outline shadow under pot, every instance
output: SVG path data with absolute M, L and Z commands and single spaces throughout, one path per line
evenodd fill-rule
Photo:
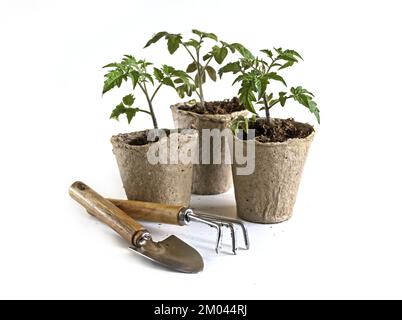
M 282 142 L 263 141 L 265 137 L 247 140 L 234 135 L 231 150 L 234 159 L 233 168 L 233 177 L 238 216 L 243 219 L 258 223 L 278 223 L 287 220 L 292 216 L 303 169 L 310 145 L 314 136 L 314 128 L 310 125 L 293 121 L 303 132 L 300 138 L 292 138 Z M 272 119 L 273 122 L 284 121 L 281 119 Z M 253 161 L 255 166 L 254 171 L 252 166 Z M 244 156 L 242 160 L 240 155 Z
M 116 135 L 111 140 L 125 191 L 128 199 L 174 205 L 188 206 L 190 202 L 193 170 L 192 159 L 193 155 L 197 152 L 197 146 L 198 136 L 196 130 L 175 130 L 154 129 L 148 130 Z
M 199 148 L 199 164 L 194 164 L 193 182 L 192 191 L 194 194 L 207 195 L 221 194 L 229 190 L 233 185 L 232 181 L 231 163 L 225 159 L 226 152 L 230 156 L 230 152 L 227 145 L 225 137 L 220 138 L 220 147 L 217 148 L 218 155 L 215 155 L 213 138 L 203 138 L 202 129 L 218 129 L 220 133 L 222 130 L 227 129 L 232 120 L 242 115 L 244 116 L 248 114 L 247 110 L 237 111 L 225 114 L 201 114 L 194 112 L 184 103 L 180 103 L 171 106 L 174 123 L 176 128 L 190 128 L 198 130 Z M 205 144 L 203 144 L 203 139 L 208 139 L 209 147 L 209 151 L 205 150 Z M 206 152 L 209 153 L 207 164 L 202 160 Z M 232 139 L 232 135 L 228 129 L 229 138 Z M 181 109 L 186 106 L 185 110 Z

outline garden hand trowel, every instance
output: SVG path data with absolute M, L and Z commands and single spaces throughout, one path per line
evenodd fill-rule
M 82 182 L 75 182 L 70 188 L 69 192 L 71 197 L 79 203 L 92 215 L 109 226 L 132 245 L 131 249 L 140 254 L 166 267 L 180 272 L 189 273 L 196 273 L 203 270 L 203 261 L 201 256 L 196 250 L 175 236 L 170 236 L 164 240 L 159 242 L 154 242 L 149 232 L 141 225 L 112 203 L 98 194 Z

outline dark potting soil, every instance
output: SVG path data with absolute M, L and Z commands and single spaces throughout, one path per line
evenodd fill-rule
M 138 135 L 127 142 L 127 144 L 131 145 L 142 146 L 140 145 L 145 145 L 159 141 L 159 137 L 155 137 L 155 140 L 151 141 L 148 140 L 148 131 L 145 131 L 138 133 Z M 166 136 L 169 136 L 170 132 L 170 130 L 164 129 L 164 131 L 166 134 Z
M 239 100 L 236 96 L 234 98 L 221 101 L 217 101 L 205 102 L 203 107 L 198 101 L 195 105 L 186 104 L 178 108 L 179 110 L 190 111 L 199 114 L 217 114 L 215 115 L 224 114 L 228 114 L 239 111 L 245 110 L 244 106 L 240 104 Z
M 268 124 L 265 118 L 260 118 L 254 123 L 249 123 L 249 129 L 255 129 L 255 140 L 263 143 L 270 142 L 283 142 L 289 139 L 298 138 L 305 138 L 311 134 L 315 130 L 311 125 L 304 123 L 296 122 L 293 118 L 285 119 L 271 119 L 270 124 Z M 247 135 L 244 133 L 244 139 L 247 140 Z

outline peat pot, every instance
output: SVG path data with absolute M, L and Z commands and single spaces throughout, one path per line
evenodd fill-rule
M 192 190 L 193 194 L 206 195 L 220 194 L 229 190 L 232 185 L 232 181 L 231 164 L 225 164 L 225 152 L 228 152 L 226 143 L 223 141 L 220 148 L 221 158 L 220 164 L 213 164 L 213 153 L 211 147 L 210 156 L 210 164 L 194 164 L 193 175 L 193 183 Z M 199 144 L 202 147 L 202 129 L 217 129 L 222 130 L 227 128 L 232 120 L 241 115 L 248 115 L 246 110 L 234 112 L 227 114 L 199 114 L 194 112 L 178 109 L 184 104 L 180 103 L 171 106 L 174 122 L 176 128 L 190 128 L 198 130 Z M 199 159 L 202 159 L 202 149 L 200 146 L 199 151 Z M 213 146 L 211 138 L 211 146 Z
M 191 193 L 193 169 L 192 161 L 188 156 L 197 152 L 198 137 L 196 130 L 164 130 L 149 130 L 123 134 L 113 136 L 111 140 L 125 191 L 128 199 L 175 205 L 179 205 L 188 206 L 190 201 Z M 167 131 L 167 135 L 163 134 Z M 150 139 L 146 138 L 150 135 Z
M 248 143 L 255 143 L 255 169 L 253 173 L 248 175 L 239 175 L 237 169 L 243 167 L 235 157 L 233 165 L 233 177 L 238 216 L 243 219 L 253 222 L 262 223 L 276 223 L 284 221 L 290 218 L 293 210 L 304 165 L 308 152 L 309 148 L 314 136 L 314 130 L 305 138 L 298 138 L 290 139 L 284 142 L 267 142 L 263 143 L 255 140 L 243 140 L 233 136 L 234 144 L 233 142 L 234 151 L 242 146 L 244 155 Z

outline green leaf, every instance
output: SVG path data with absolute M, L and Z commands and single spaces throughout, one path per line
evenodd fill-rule
M 212 39 L 216 41 L 218 41 L 218 40 L 217 36 L 213 33 L 208 33 L 204 32 L 194 29 L 193 28 L 192 32 L 197 35 L 201 37 L 202 38 L 208 38 Z
M 278 55 L 279 60 L 280 59 L 291 62 L 295 63 L 299 61 L 291 54 L 286 52 L 284 52 Z
M 168 43 L 167 42 L 169 54 L 173 54 L 179 47 L 181 42 L 182 36 L 179 34 L 171 34 L 167 35 Z
M 308 104 L 309 104 L 309 108 L 310 112 L 312 112 L 315 116 L 317 120 L 317 121 L 320 125 L 320 112 L 317 106 L 317 102 L 316 104 L 312 99 L 309 99 Z
M 120 115 L 124 113 L 125 112 L 125 108 L 123 104 L 124 103 L 120 103 L 120 104 L 116 106 L 114 110 L 113 110 L 111 114 L 110 119 L 113 119 L 118 120 Z
M 125 96 L 124 96 L 122 100 L 124 104 L 124 105 L 128 106 L 132 106 L 134 102 L 135 98 L 134 98 L 133 94 L 129 94 Z
M 244 80 L 241 85 L 241 87 L 239 90 L 239 98 L 240 102 L 244 105 L 246 109 L 253 113 L 256 113 L 253 104 L 256 100 L 254 92 L 255 90 L 254 84 L 253 82 L 248 80 Z
M 119 68 L 121 65 L 118 63 L 112 63 L 108 64 L 102 67 L 105 68 L 114 67 Z
M 239 43 L 233 43 L 229 45 L 230 48 L 235 50 L 239 52 L 244 58 L 249 59 L 254 59 L 254 57 L 252 53 L 249 50 Z
M 267 75 L 269 79 L 271 79 L 282 82 L 286 87 L 287 85 L 284 79 L 279 75 L 275 72 L 269 72 L 271 73 L 267 73 L 269 74 Z
M 273 55 L 272 51 L 267 49 L 262 49 L 264 50 L 259 50 L 264 53 L 270 58 L 274 57 L 273 56 Z
M 210 53 L 208 53 L 203 56 L 203 61 L 205 61 L 211 58 L 212 57 L 214 56 Z
M 134 71 L 131 71 L 128 75 L 132 81 L 132 86 L 134 90 L 138 82 L 139 78 L 139 73 L 137 71 L 133 70 Z
M 151 75 L 147 73 L 143 73 L 142 75 L 144 79 L 144 81 L 148 81 L 147 80 L 151 83 L 152 83 L 152 85 L 154 84 L 154 80 L 152 76 Z
M 186 72 L 191 73 L 197 70 L 197 63 L 195 62 L 193 62 L 189 64 L 186 70 Z
M 171 75 L 175 70 L 175 68 L 167 65 L 163 65 L 162 67 L 162 71 L 167 75 Z
M 287 95 L 286 97 L 287 93 L 285 92 L 279 92 L 279 96 L 278 100 L 282 107 L 286 105 L 285 104 L 287 100 Z
M 294 65 L 294 62 L 290 61 L 287 61 L 286 63 L 281 66 L 278 70 L 280 70 L 290 67 Z
M 241 71 L 241 67 L 239 62 L 238 61 L 236 62 L 232 62 L 227 64 L 218 70 L 218 73 L 221 78 L 223 74 L 223 73 L 232 72 L 235 74 Z
M 289 50 L 285 50 L 285 53 L 287 53 L 297 57 L 301 59 L 302 61 L 303 59 L 302 57 L 297 51 L 288 49 Z
M 221 64 L 224 60 L 226 57 L 228 53 L 228 49 L 226 47 L 222 47 L 214 46 L 212 50 L 212 55 L 213 53 L 214 58 L 218 64 Z
M 160 83 L 163 80 L 164 76 L 163 72 L 159 69 L 158 68 L 154 68 L 154 72 L 153 72 L 155 79 L 157 79 Z
M 264 74 L 259 80 L 259 86 L 257 87 L 258 91 L 258 100 L 260 100 L 265 94 L 267 88 L 268 82 L 269 84 L 268 78 L 266 74 Z
M 159 32 L 154 35 L 153 36 L 146 44 L 144 48 L 145 48 L 158 41 L 164 36 L 168 35 L 168 33 L 166 32 Z
M 127 75 L 124 70 L 120 69 L 116 69 L 109 71 L 105 76 L 104 84 L 102 93 L 104 94 L 109 91 L 113 88 L 116 87 L 120 87 L 122 83 L 122 81 L 127 79 Z
M 191 40 L 187 40 L 189 41 L 182 43 L 187 46 L 191 46 L 197 49 L 201 48 L 200 47 L 200 43 L 197 40 L 193 39 L 189 39 Z
M 167 77 L 165 78 L 161 81 L 161 82 L 166 85 L 171 87 L 175 88 L 174 82 L 173 82 L 171 78 Z
M 208 66 L 207 65 L 206 70 L 208 74 L 211 79 L 211 80 L 216 81 L 217 79 L 217 77 L 216 72 L 214 68 L 210 66 Z
M 309 91 L 305 89 L 300 86 L 299 86 L 295 88 L 293 87 L 291 88 L 291 92 L 293 95 L 294 100 L 298 102 L 308 108 L 315 116 L 319 124 L 320 122 L 320 112 L 317 106 L 317 103 L 312 100 L 313 94 Z
M 195 76 L 194 81 L 197 86 L 198 88 L 200 84 L 199 76 L 198 72 Z M 202 84 L 206 82 L 206 77 L 205 72 L 204 72 L 201 79 L 202 79 Z
M 138 110 L 137 108 L 127 108 L 125 112 L 127 117 L 127 118 L 129 125 L 136 114 Z
M 123 103 L 118 104 L 116 107 L 112 112 L 110 118 L 112 119 L 119 120 L 120 115 L 125 114 L 127 114 L 126 115 L 129 125 L 136 114 L 139 110 L 138 108 L 128 108 L 123 105 Z

